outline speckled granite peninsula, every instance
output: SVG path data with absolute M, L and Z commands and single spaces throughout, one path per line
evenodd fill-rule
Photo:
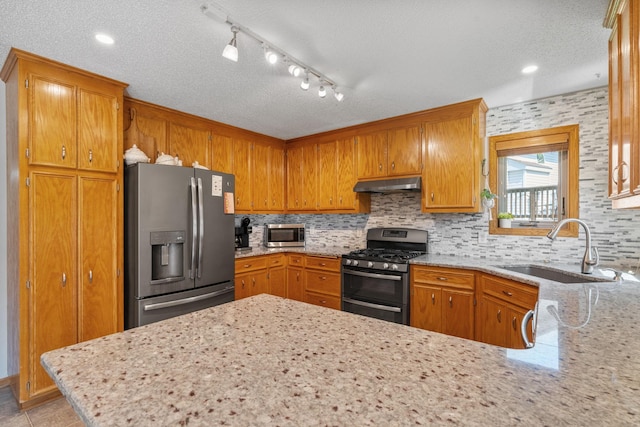
M 206 425 L 268 425 L 291 426 L 335 425 L 591 425 L 640 425 L 640 343 L 638 339 L 640 315 L 640 287 L 637 282 L 572 284 L 566 285 L 540 280 L 540 300 L 536 346 L 529 350 L 510 350 L 267 295 L 260 295 L 43 354 L 42 363 L 80 416 L 89 426 Z M 422 262 L 451 266 L 446 260 L 433 257 Z

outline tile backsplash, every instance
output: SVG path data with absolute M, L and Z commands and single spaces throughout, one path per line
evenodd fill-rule
M 429 253 L 479 258 L 501 256 L 506 261 L 512 260 L 547 261 L 580 264 L 584 251 L 584 232 L 580 230 L 578 238 L 559 238 L 553 242 L 544 237 L 500 236 L 488 235 L 488 216 L 484 214 L 421 214 L 419 193 L 384 194 L 372 194 L 371 214 L 248 215 L 255 229 L 250 238 L 252 246 L 262 245 L 263 224 L 274 222 L 306 223 L 308 241 L 315 245 L 342 246 L 346 249 L 365 246 L 366 229 L 375 227 L 396 226 L 424 229 L 429 232 Z M 640 210 L 612 210 L 607 196 L 608 166 L 608 89 L 604 87 L 522 103 L 488 109 L 487 118 L 487 136 L 574 124 L 580 124 L 580 218 L 587 222 L 591 230 L 593 243 L 600 251 L 601 265 L 636 270 L 640 263 Z M 244 216 L 237 215 L 237 223 Z

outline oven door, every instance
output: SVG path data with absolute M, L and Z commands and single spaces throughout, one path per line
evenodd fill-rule
M 342 271 L 342 310 L 346 311 L 400 323 L 408 324 L 408 275 L 404 273 L 382 272 L 360 269 L 354 269 L 343 266 Z

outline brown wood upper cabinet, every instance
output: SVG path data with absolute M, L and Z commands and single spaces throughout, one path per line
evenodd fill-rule
M 180 159 L 184 167 L 191 167 L 196 160 L 200 165 L 211 169 L 210 156 L 210 149 L 211 131 L 204 126 L 200 128 L 192 126 L 187 126 L 173 122 L 169 122 L 169 154 Z
M 481 165 L 485 132 L 485 118 L 487 107 L 483 100 L 479 99 L 431 110 L 427 120 L 424 124 L 426 145 L 425 164 L 422 186 L 422 211 L 434 213 L 441 212 L 480 212 L 482 208 L 480 198 Z
M 357 159 L 357 180 L 364 180 L 395 176 L 410 176 L 420 175 L 423 163 L 421 129 L 420 125 L 414 125 L 400 128 L 375 132 L 358 136 L 356 153 Z
M 640 60 L 640 0 L 611 0 L 604 24 L 612 29 L 609 45 L 609 132 L 609 194 L 613 208 L 640 208 L 640 119 L 640 75 L 636 65 Z

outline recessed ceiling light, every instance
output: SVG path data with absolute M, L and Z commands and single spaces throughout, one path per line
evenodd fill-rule
M 109 45 L 114 44 L 114 39 L 111 37 L 103 33 L 97 33 L 95 36 L 96 40 L 104 44 L 108 44 Z
M 534 65 L 529 65 L 522 69 L 522 73 L 525 74 L 530 74 L 538 70 L 538 66 Z

